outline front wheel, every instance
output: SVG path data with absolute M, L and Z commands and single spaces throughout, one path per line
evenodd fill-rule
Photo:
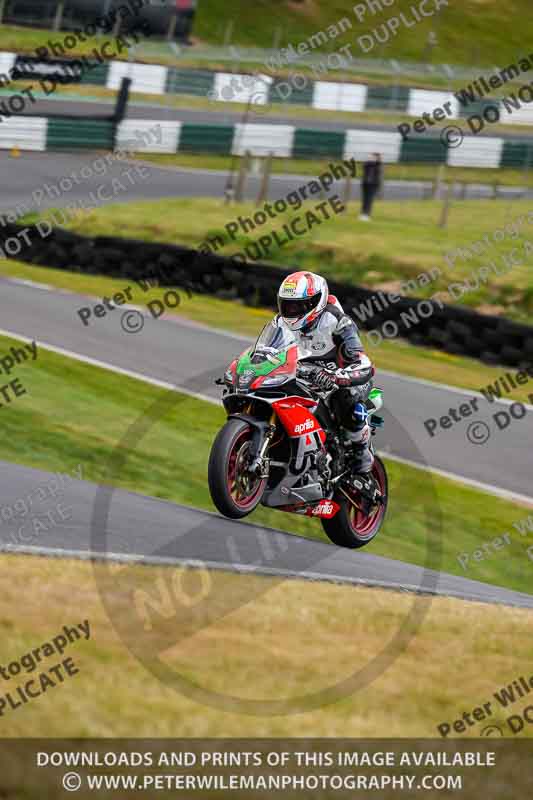
M 248 423 L 239 419 L 229 419 L 215 438 L 211 451 L 208 469 L 208 484 L 212 500 L 219 512 L 229 518 L 238 519 L 246 516 L 252 512 L 261 501 L 267 481 L 249 473 L 247 467 L 251 460 L 251 452 L 253 429 Z
M 354 503 L 358 502 L 357 493 L 351 493 L 346 488 L 338 490 L 334 498 L 340 505 L 340 509 L 332 519 L 322 519 L 321 523 L 326 534 L 333 543 L 339 546 L 354 549 L 363 547 L 373 540 L 382 526 L 386 513 L 388 501 L 388 481 L 385 466 L 379 457 L 375 456 L 372 471 L 373 476 L 378 486 L 382 501 L 373 508 L 368 516 L 364 515 Z

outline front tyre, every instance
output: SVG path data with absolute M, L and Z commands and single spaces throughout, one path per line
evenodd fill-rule
M 217 509 L 222 515 L 234 519 L 243 518 L 252 512 L 261 501 L 267 481 L 249 473 L 246 466 L 250 463 L 253 428 L 241 419 L 229 419 L 215 438 L 211 451 L 208 469 L 208 484 L 212 500 Z
M 386 513 L 388 501 L 388 480 L 384 464 L 379 457 L 375 456 L 372 471 L 373 476 L 377 483 L 383 500 L 373 508 L 367 517 L 351 502 L 352 498 L 357 504 L 357 494 L 349 495 L 345 488 L 344 492 L 339 489 L 334 498 L 340 505 L 340 509 L 333 518 L 320 520 L 324 530 L 330 541 L 339 546 L 354 549 L 363 547 L 373 540 L 382 526 Z

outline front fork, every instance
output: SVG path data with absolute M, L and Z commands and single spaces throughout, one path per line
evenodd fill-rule
M 268 426 L 266 428 L 255 428 L 252 443 L 253 450 L 256 454 L 248 470 L 262 479 L 268 478 L 269 474 L 269 470 L 268 459 L 266 459 L 266 455 L 276 431 L 276 412 L 272 411 L 271 417 Z

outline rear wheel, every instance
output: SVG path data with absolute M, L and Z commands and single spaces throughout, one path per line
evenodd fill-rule
M 353 549 L 360 548 L 366 545 L 375 538 L 383 523 L 387 509 L 388 499 L 388 481 L 384 464 L 379 457 L 375 456 L 372 472 L 382 499 L 371 511 L 368 516 L 364 515 L 358 507 L 359 499 L 356 491 L 350 491 L 345 487 L 337 491 L 334 500 L 339 503 L 340 509 L 333 518 L 321 520 L 324 531 L 330 540 L 336 545 Z
M 251 513 L 261 501 L 267 481 L 249 473 L 247 467 L 251 460 L 251 450 L 253 430 L 249 424 L 239 419 L 229 419 L 219 432 L 212 446 L 208 469 L 208 483 L 212 500 L 219 512 L 225 516 L 235 519 L 244 517 Z

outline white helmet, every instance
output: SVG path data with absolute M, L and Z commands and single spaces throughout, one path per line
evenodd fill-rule
M 279 313 L 288 327 L 294 331 L 301 330 L 309 327 L 318 320 L 327 305 L 329 292 L 326 280 L 319 275 L 309 272 L 300 271 L 290 274 L 282 283 L 278 292 L 278 303 Z

